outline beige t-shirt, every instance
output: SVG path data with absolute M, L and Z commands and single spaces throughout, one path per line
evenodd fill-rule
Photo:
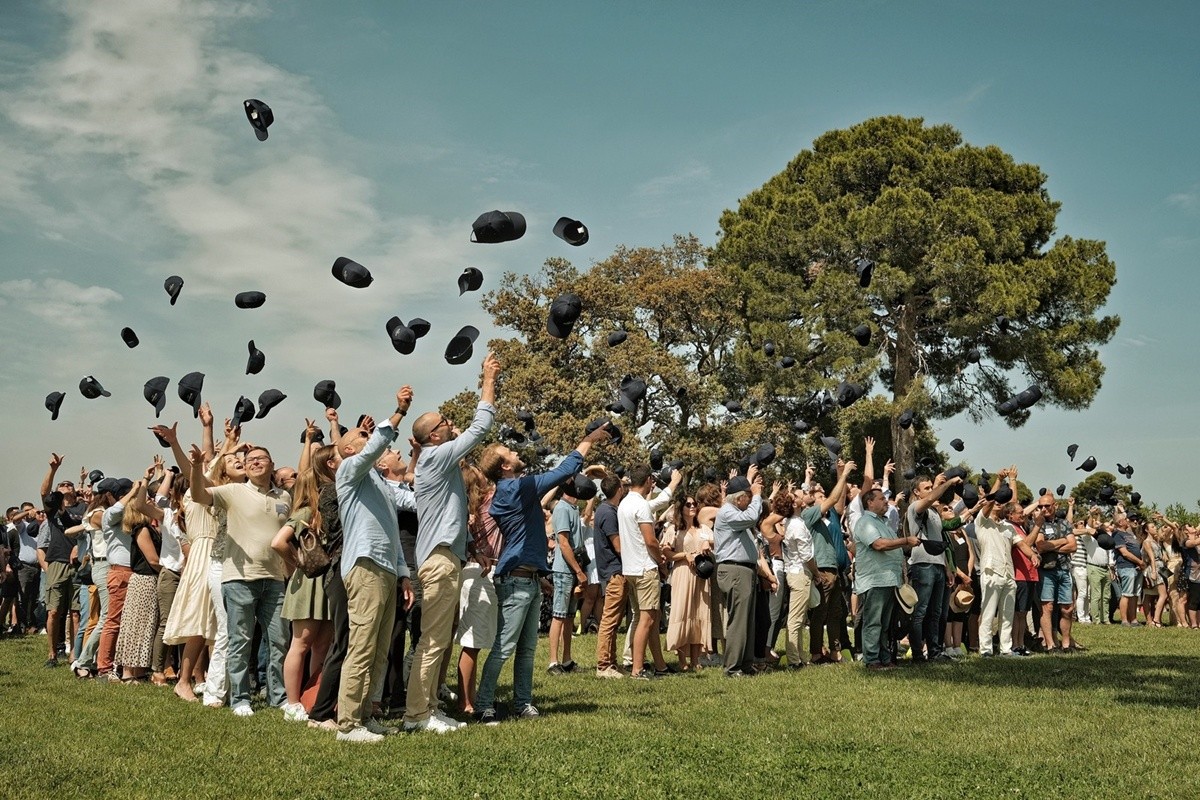
M 290 514 L 291 498 L 285 490 L 274 488 L 264 494 L 248 482 L 214 487 L 209 490 L 214 500 L 214 508 L 225 509 L 227 516 L 227 535 L 221 582 L 267 579 L 286 581 L 285 565 L 282 559 L 271 547 L 271 542 Z

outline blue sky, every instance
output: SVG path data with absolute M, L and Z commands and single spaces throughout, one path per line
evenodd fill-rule
M 302 415 L 320 415 L 311 387 L 320 378 L 335 378 L 348 409 L 385 412 L 399 383 L 413 384 L 421 411 L 475 383 L 483 348 L 467 366 L 446 366 L 443 345 L 463 323 L 495 335 L 475 295 L 458 296 L 454 281 L 465 265 L 483 269 L 487 290 L 503 270 L 532 271 L 548 256 L 600 261 L 618 245 L 657 245 L 690 231 L 712 244 L 720 212 L 769 178 L 821 133 L 887 113 L 953 124 L 972 144 L 994 144 L 1046 171 L 1052 196 L 1063 203 L 1058 233 L 1105 240 L 1119 275 L 1107 309 L 1124 322 L 1103 356 L 1108 372 L 1093 408 L 1076 414 L 1040 407 L 1022 431 L 952 419 L 937 426 L 944 439 L 963 437 L 970 462 L 993 469 L 1015 461 L 1034 487 L 1078 480 L 1063 452 L 1070 441 L 1112 471 L 1118 461 L 1136 466 L 1135 485 L 1148 501 L 1196 503 L 1189 456 L 1200 446 L 1193 417 L 1200 381 L 1191 333 L 1200 249 L 1200 62 L 1194 42 L 1200 10 L 1192 3 L 758 3 L 748 10 L 726 3 L 341 3 L 32 0 L 0 5 L 0 304 L 6 458 L 0 464 L 0 487 L 11 502 L 31 497 L 50 450 L 68 454 L 65 474 L 96 466 L 113 474 L 136 473 L 155 448 L 144 427 L 155 422 L 140 385 L 157 374 L 173 379 L 164 421 L 191 419 L 174 392 L 179 376 L 200 369 L 217 417 L 230 415 L 238 396 L 280 387 L 290 398 L 246 434 L 271 445 L 279 461 L 294 460 Z M 467 243 L 471 219 L 489 208 L 522 210 L 532 226 L 524 240 L 492 248 Z M 434 329 L 412 357 L 398 357 L 384 339 L 383 322 L 392 315 L 429 318 Z M 370 266 L 376 283 L 364 292 L 333 283 L 329 265 L 342 254 Z M 247 96 L 268 101 L 277 116 L 267 143 L 255 140 L 240 106 Z M 592 241 L 574 250 L 549 234 L 555 218 L 565 214 L 587 222 Z M 86 402 L 75 387 L 83 375 L 94 374 L 114 397 Z M 263 374 L 245 376 L 246 340 L 253 338 L 268 358 Z M 231 296 L 254 288 L 268 293 L 263 309 L 238 311 Z M 178 305 L 169 307 L 161 282 L 172 273 L 187 281 Z M 57 423 L 41 406 L 52 389 L 68 394 Z M 118 336 L 128 324 L 143 342 L 129 351 Z

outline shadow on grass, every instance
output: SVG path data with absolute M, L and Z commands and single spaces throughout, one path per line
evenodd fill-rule
M 1140 706 L 1196 709 L 1200 704 L 1200 686 L 1193 678 L 1197 665 L 1197 658 L 1167 655 L 1089 653 L 1068 655 L 1041 655 L 1019 660 L 998 658 L 976 659 L 957 664 L 910 666 L 879 676 L 898 681 L 925 680 L 942 683 L 1019 688 L 1077 690 L 1082 686 L 1112 691 L 1115 702 Z

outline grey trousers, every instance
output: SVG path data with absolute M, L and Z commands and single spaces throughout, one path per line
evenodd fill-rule
M 754 621 L 756 598 L 756 577 L 754 568 L 738 564 L 721 563 L 717 565 L 716 576 L 718 584 L 725 597 L 727 620 L 725 633 L 726 643 L 724 658 L 724 669 L 727 674 L 740 671 L 748 674 L 753 671 L 754 651 Z

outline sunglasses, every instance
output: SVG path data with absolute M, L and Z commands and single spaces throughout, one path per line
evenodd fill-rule
M 696 507 L 697 503 L 690 501 L 683 503 L 684 507 Z

